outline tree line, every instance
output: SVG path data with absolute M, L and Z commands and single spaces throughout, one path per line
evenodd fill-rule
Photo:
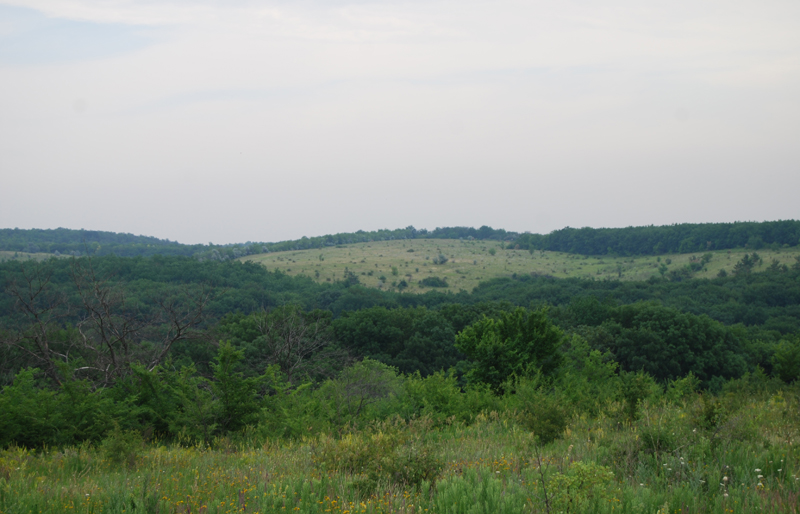
M 765 222 L 751 222 L 683 224 L 618 228 L 563 228 L 544 235 L 538 234 L 522 234 L 510 244 L 511 248 L 517 247 L 531 251 L 540 250 L 554 251 L 585 255 L 615 255 L 626 256 L 702 252 L 725 249 L 746 248 L 757 250 L 766 247 L 777 249 L 786 246 L 796 246 L 800 240 L 800 220 L 780 220 Z
M 432 230 L 420 229 L 410 226 L 400 229 L 350 232 L 278 242 L 250 242 L 224 245 L 204 244 L 187 245 L 151 237 L 100 231 L 59 229 L 46 230 L 0 229 L 0 250 L 33 253 L 51 253 L 56 255 L 91 256 L 113 255 L 125 257 L 163 255 L 176 256 L 191 256 L 201 260 L 226 261 L 249 255 L 273 252 L 318 249 L 342 245 L 380 241 L 429 238 L 438 239 L 468 239 L 501 241 L 510 248 L 553 251 L 584 255 L 615 255 L 626 256 L 700 252 L 723 249 L 744 248 L 758 250 L 766 247 L 776 249 L 788 246 L 796 246 L 800 241 L 800 221 L 784 220 L 783 221 L 689 224 L 617 228 L 565 228 L 545 234 L 520 233 L 483 226 L 479 228 L 465 227 L 438 227 Z

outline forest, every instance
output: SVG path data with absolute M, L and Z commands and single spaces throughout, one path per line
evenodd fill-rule
M 793 247 L 800 243 L 800 220 L 780 220 L 772 222 L 709 223 L 617 228 L 564 228 L 545 234 L 520 233 L 483 226 L 477 229 L 470 227 L 438 227 L 432 230 L 418 229 L 411 226 L 402 229 L 353 232 L 303 238 L 296 240 L 268 243 L 249 242 L 241 244 L 214 245 L 213 243 L 188 245 L 152 237 L 91 230 L 49 229 L 0 229 L 0 251 L 74 255 L 116 255 L 122 257 L 162 255 L 194 256 L 203 259 L 226 260 L 254 254 L 327 247 L 365 242 L 406 239 L 469 239 L 505 242 L 511 248 L 557 251 L 583 255 L 654 255 L 670 253 L 686 253 L 737 248 L 751 249 Z
M 493 238 L 511 249 L 536 251 L 556 246 L 574 253 L 623 255 L 747 247 L 731 273 L 707 280 L 662 274 L 645 281 L 595 280 L 524 275 L 494 278 L 469 291 L 414 294 L 365 288 L 354 274 L 326 284 L 232 259 L 208 258 L 206 253 L 168 254 L 177 243 L 117 235 L 62 232 L 50 241 L 45 231 L 3 231 L 3 245 L 35 245 L 45 251 L 85 238 L 81 256 L 0 262 L 0 471 L 0 512 L 318 512 L 753 512 L 797 512 L 800 495 L 797 441 L 800 429 L 800 258 L 792 266 L 760 263 L 756 249 L 796 247 L 800 225 L 795 221 L 556 231 L 546 236 L 481 229 L 436 229 L 449 238 Z M 91 250 L 90 237 L 102 248 L 164 247 L 165 252 L 144 254 Z M 331 244 L 348 244 L 350 234 L 327 238 Z

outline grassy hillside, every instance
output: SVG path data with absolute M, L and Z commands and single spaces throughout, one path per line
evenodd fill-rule
M 677 270 L 701 259 L 703 254 L 698 253 L 632 257 L 590 257 L 557 252 L 504 249 L 502 243 L 490 241 L 415 239 L 352 244 L 319 249 L 279 252 L 246 256 L 240 260 L 258 262 L 272 271 L 279 270 L 290 275 L 306 275 L 322 283 L 345 279 L 345 273 L 353 273 L 364 286 L 387 290 L 396 289 L 403 279 L 408 285 L 406 291 L 420 293 L 433 289 L 419 283 L 426 277 L 438 277 L 447 281 L 448 286 L 439 290 L 470 291 L 482 281 L 498 277 L 527 274 L 546 275 L 562 278 L 571 277 L 600 280 L 646 280 L 652 276 L 660 276 L 659 268 L 663 263 L 668 271 Z M 749 251 L 741 249 L 710 252 L 712 257 L 702 270 L 692 274 L 698 278 L 713 278 L 723 269 L 730 274 L 735 264 Z M 763 270 L 774 261 L 791 266 L 800 254 L 800 247 L 786 249 L 758 251 L 763 263 L 754 270 Z M 442 254 L 448 259 L 444 264 L 435 263 Z
M 16 260 L 25 261 L 30 260 L 41 261 L 50 258 L 55 256 L 47 253 L 31 253 L 11 251 L 0 251 L 0 262 L 12 260 Z

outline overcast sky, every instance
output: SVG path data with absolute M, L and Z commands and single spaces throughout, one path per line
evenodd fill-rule
M 198 1 L 190 0 L 0 0 L 0 228 L 81 228 L 151 235 L 187 243 L 273 241 L 363 229 L 486 225 L 518 231 L 546 232 L 566 226 L 612 226 L 800 218 L 800 3 L 796 0 L 543 1 L 397 0 Z

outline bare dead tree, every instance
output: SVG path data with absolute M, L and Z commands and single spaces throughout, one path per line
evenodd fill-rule
M 18 326 L 0 333 L 3 345 L 26 355 L 31 363 L 41 368 L 58 385 L 69 375 L 90 379 L 98 387 L 105 387 L 131 372 L 131 365 L 138 364 L 151 371 L 164 361 L 175 343 L 200 336 L 206 309 L 214 295 L 206 288 L 185 286 L 165 293 L 148 303 L 129 298 L 124 284 L 98 275 L 90 259 L 74 259 L 69 272 L 79 300 L 70 304 L 66 295 L 54 288 L 50 269 L 46 263 L 25 264 L 6 286 L 6 292 L 14 298 L 17 312 Z M 69 321 L 75 324 L 75 329 L 66 330 Z
M 89 259 L 87 267 L 75 260 L 71 269 L 72 278 L 81 300 L 83 315 L 77 326 L 81 339 L 81 344 L 87 357 L 86 365 L 75 369 L 76 373 L 90 374 L 104 386 L 129 373 L 131 364 L 140 364 L 150 371 L 162 363 L 175 343 L 198 336 L 197 326 L 204 320 L 205 310 L 213 295 L 204 287 L 193 291 L 184 286 L 180 294 L 158 299 L 155 307 L 147 308 L 129 301 L 121 283 L 113 283 L 106 277 L 99 277 Z
M 263 353 L 262 359 L 268 364 L 277 364 L 289 382 L 293 382 L 299 374 L 325 374 L 327 367 L 332 363 L 343 363 L 347 358 L 347 353 L 333 346 L 330 331 L 330 318 L 319 311 L 304 312 L 299 305 L 285 305 L 270 312 L 262 311 L 255 315 L 256 325 L 262 336 L 260 343 Z
M 10 279 L 6 287 L 6 293 L 14 298 L 15 307 L 21 318 L 17 330 L 9 329 L 2 332 L 2 342 L 4 346 L 15 348 L 30 359 L 31 363 L 41 368 L 51 380 L 61 385 L 62 378 L 58 365 L 69 361 L 72 345 L 58 340 L 55 334 L 60 328 L 62 319 L 68 315 L 69 308 L 65 295 L 54 291 L 52 284 L 52 271 L 44 264 L 36 262 L 23 264 L 20 275 Z

